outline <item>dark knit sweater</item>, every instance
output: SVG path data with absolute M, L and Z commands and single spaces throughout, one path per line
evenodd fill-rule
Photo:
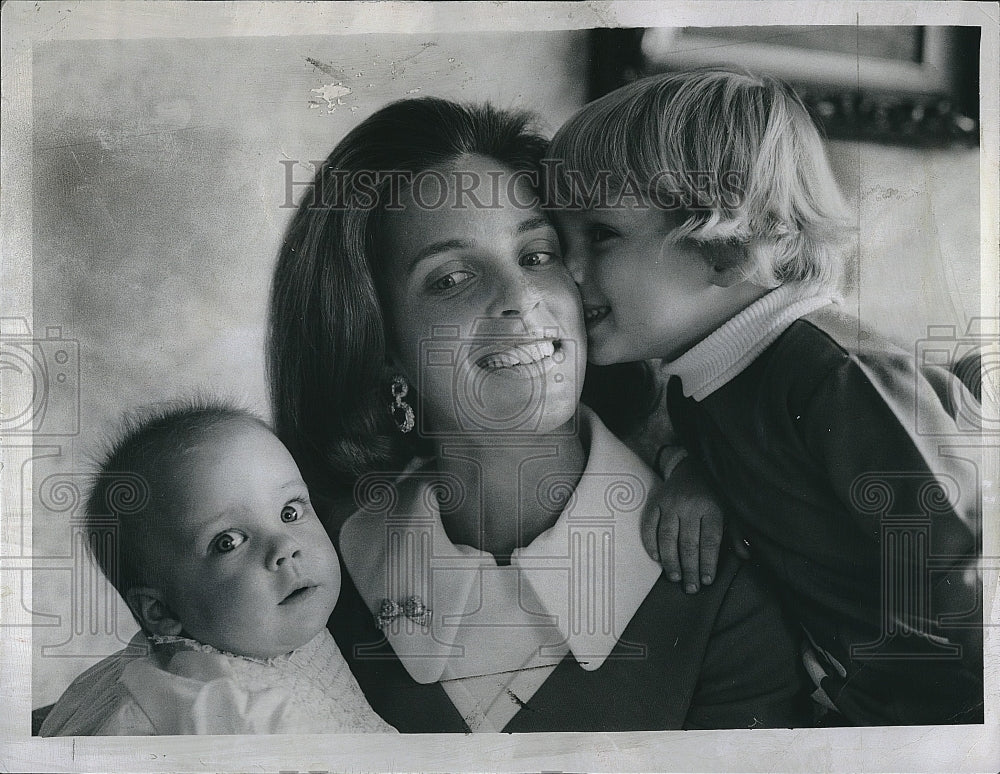
M 748 364 L 725 371 L 726 356 L 718 358 L 719 341 L 686 354 L 681 375 L 670 376 L 666 401 L 673 425 L 692 456 L 702 464 L 748 538 L 754 560 L 763 567 L 812 641 L 826 674 L 820 685 L 848 722 L 861 725 L 983 722 L 982 590 L 973 568 L 981 540 L 976 440 L 955 420 L 959 409 L 976 401 L 944 368 L 915 367 L 915 356 L 866 332 L 835 305 L 826 305 L 793 321 Z

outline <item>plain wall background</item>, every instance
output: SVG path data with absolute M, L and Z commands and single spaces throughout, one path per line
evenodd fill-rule
M 118 635 L 90 634 L 108 628 L 100 620 L 73 618 L 73 592 L 91 576 L 74 574 L 71 543 L 73 503 L 55 497 L 41 485 L 53 475 L 79 486 L 90 453 L 124 410 L 205 387 L 242 400 L 265 413 L 262 347 L 267 288 L 281 234 L 287 219 L 284 160 L 320 160 L 354 124 L 391 99 L 427 94 L 538 110 L 552 130 L 585 100 L 586 32 L 82 41 L 37 44 L 33 62 L 34 162 L 33 248 L 35 332 L 60 325 L 63 336 L 80 342 L 80 434 L 59 441 L 59 454 L 34 461 L 34 555 L 64 558 L 59 569 L 35 569 L 30 609 L 51 625 L 33 628 L 33 707 L 52 703 L 75 675 L 129 638 L 136 628 L 119 602 Z M 978 150 L 924 150 L 839 142 L 830 144 L 833 166 L 859 216 L 858 288 L 847 302 L 867 322 L 912 347 L 931 323 L 964 326 L 979 308 Z M 295 179 L 308 180 L 312 169 L 298 165 Z

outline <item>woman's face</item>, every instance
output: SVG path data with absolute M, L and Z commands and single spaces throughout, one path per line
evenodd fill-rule
M 417 389 L 422 432 L 445 435 L 490 432 L 551 432 L 567 426 L 576 415 L 586 359 L 586 338 L 578 292 L 562 260 L 556 232 L 535 204 L 535 194 L 526 179 L 483 156 L 469 156 L 425 179 L 423 189 L 407 191 L 400 196 L 401 209 L 385 212 L 380 242 L 388 278 L 385 302 L 392 360 Z

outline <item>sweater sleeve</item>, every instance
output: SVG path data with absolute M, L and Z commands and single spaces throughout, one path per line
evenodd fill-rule
M 881 637 L 851 651 L 855 668 L 846 675 L 833 675 L 822 685 L 842 710 L 857 722 L 970 722 L 982 709 L 982 616 L 980 582 L 975 569 L 981 539 L 978 438 L 959 425 L 957 409 L 977 402 L 957 379 L 939 368 L 928 374 L 916 370 L 911 358 L 901 354 L 878 357 L 847 356 L 821 380 L 806 402 L 796 409 L 804 442 L 826 472 L 830 486 L 853 522 L 844 526 L 856 534 L 853 545 L 871 546 L 880 564 L 883 584 L 879 602 Z M 845 567 L 857 558 L 846 554 L 852 540 L 843 541 Z
M 879 538 L 888 516 L 919 514 L 932 519 L 931 553 L 961 560 L 975 557 L 981 527 L 979 509 L 979 453 L 977 437 L 960 428 L 955 415 L 958 394 L 974 405 L 976 400 L 956 379 L 934 369 L 934 384 L 901 355 L 868 360 L 848 356 L 829 371 L 795 413 L 801 417 L 800 432 L 813 454 L 821 463 L 840 502 L 853 514 L 856 525 L 866 534 Z M 945 402 L 943 391 L 952 397 Z
M 799 659 L 801 637 L 799 631 L 784 614 L 773 594 L 766 586 L 753 566 L 728 555 L 726 561 L 739 563 L 718 613 L 705 653 L 700 675 L 685 724 L 686 729 L 794 727 L 812 726 L 812 711 L 805 688 L 805 675 Z

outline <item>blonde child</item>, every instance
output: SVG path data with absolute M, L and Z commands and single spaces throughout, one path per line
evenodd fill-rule
M 94 526 L 112 517 L 117 527 L 117 539 L 97 552 L 98 563 L 123 596 L 142 629 L 126 649 L 104 660 L 76 679 L 59 700 L 41 728 L 41 735 L 242 734 L 395 731 L 371 710 L 326 627 L 340 591 L 340 570 L 336 551 L 310 504 L 308 491 L 289 452 L 262 422 L 245 413 L 217 403 L 192 403 L 158 412 L 129 426 L 102 462 L 86 510 Z
M 811 645 L 804 656 L 826 724 L 905 724 L 983 722 L 981 597 L 974 570 L 980 535 L 976 470 L 972 461 L 938 452 L 940 438 L 959 434 L 955 408 L 972 399 L 957 380 L 942 369 L 916 370 L 913 355 L 862 329 L 836 302 L 848 229 L 845 211 L 816 130 L 799 99 L 781 82 L 721 68 L 647 77 L 584 107 L 555 135 L 550 152 L 556 218 L 568 265 L 582 293 L 591 361 L 600 365 L 662 358 L 666 410 L 684 444 L 727 501 L 737 527 L 802 625 Z

